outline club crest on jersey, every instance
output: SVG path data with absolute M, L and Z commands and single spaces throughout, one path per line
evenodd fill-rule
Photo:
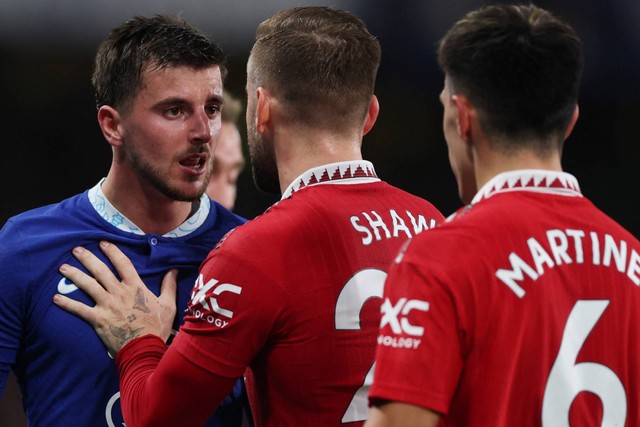
M 234 315 L 233 311 L 220 305 L 218 299 L 222 294 L 229 293 L 240 295 L 242 291 L 242 287 L 228 283 L 221 283 L 216 279 L 212 278 L 205 283 L 203 275 L 199 274 L 192 292 L 188 310 L 192 315 L 213 325 L 223 328 L 228 325 L 229 321 Z

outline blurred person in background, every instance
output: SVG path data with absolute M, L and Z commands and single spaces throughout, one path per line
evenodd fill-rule
M 237 183 L 240 173 L 244 170 L 245 160 L 242 149 L 241 135 L 237 125 L 243 111 L 242 101 L 225 90 L 224 95 L 224 106 L 222 112 L 222 123 L 218 142 L 213 162 L 213 171 L 206 191 L 208 195 L 229 210 L 233 210 L 237 195 Z

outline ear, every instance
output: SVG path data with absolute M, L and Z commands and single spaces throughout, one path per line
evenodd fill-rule
M 570 135 L 578 119 L 579 115 L 579 106 L 576 104 L 570 121 L 565 132 L 565 136 L 564 139 L 566 140 Z
M 363 136 L 367 134 L 371 130 L 375 123 L 377 119 L 379 112 L 380 108 L 378 99 L 374 94 L 371 99 L 370 103 L 365 120 L 364 125 L 363 132 Z
M 475 111 L 467 98 L 462 95 L 453 95 L 451 98 L 456 108 L 457 114 L 457 128 L 459 136 L 465 141 L 469 143 L 472 139 L 472 135 L 473 119 L 475 116 Z
M 271 126 L 272 115 L 271 102 L 272 102 L 271 97 L 269 93 L 266 89 L 262 87 L 258 87 L 256 93 L 257 98 L 256 121 L 256 129 L 260 134 L 264 134 L 267 129 Z
M 104 105 L 98 111 L 98 123 L 106 140 L 113 146 L 120 146 L 122 143 L 122 133 L 121 124 L 122 120 L 120 114 L 112 106 Z

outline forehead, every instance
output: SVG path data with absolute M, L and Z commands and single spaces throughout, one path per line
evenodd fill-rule
M 151 68 L 144 70 L 141 74 L 141 84 L 139 96 L 144 96 L 163 97 L 171 95 L 178 96 L 182 93 L 193 95 L 197 94 L 209 96 L 218 96 L 222 97 L 223 89 L 223 85 L 221 71 L 219 65 L 211 65 L 213 66 L 197 69 L 185 66 L 171 66 L 160 68 Z

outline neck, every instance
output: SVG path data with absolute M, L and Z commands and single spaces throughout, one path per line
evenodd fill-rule
M 191 216 L 194 210 L 198 209 L 199 203 L 184 201 L 177 201 L 166 196 L 147 183 L 142 182 L 138 179 L 131 179 L 123 180 L 118 178 L 116 173 L 111 170 L 101 187 L 105 196 L 116 209 L 137 226 L 145 233 L 163 235 L 175 229 Z
M 546 155 L 541 155 L 531 150 L 522 149 L 516 152 L 507 154 L 491 149 L 475 150 L 474 161 L 476 184 L 478 190 L 491 179 L 501 173 L 515 170 L 530 169 L 535 169 L 555 171 L 562 171 L 560 151 L 554 151 Z
M 352 135 L 337 134 L 315 130 L 303 132 L 292 132 L 282 131 L 275 139 L 275 147 L 281 193 L 285 191 L 295 178 L 311 168 L 327 164 L 346 161 L 362 160 L 361 145 L 361 135 L 356 134 Z

